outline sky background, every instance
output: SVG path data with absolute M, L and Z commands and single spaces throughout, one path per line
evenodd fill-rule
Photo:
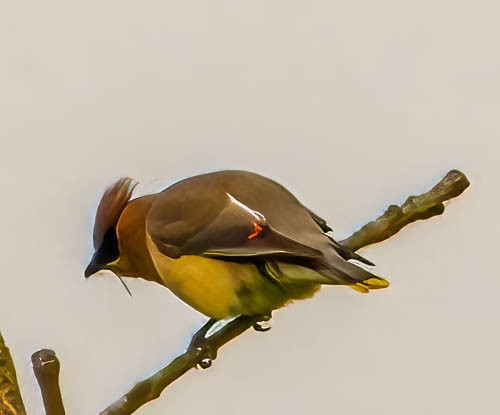
M 115 276 L 85 280 L 82 272 L 92 254 L 91 234 L 95 210 L 103 190 L 119 177 L 130 176 L 142 181 L 165 179 L 170 182 L 199 173 L 229 168 L 246 169 L 269 176 L 286 186 L 306 205 L 329 221 L 340 240 L 393 204 L 430 189 L 450 168 L 464 170 L 473 185 L 459 198 L 449 203 L 445 215 L 412 225 L 388 241 L 361 251 L 392 284 L 389 289 L 364 295 L 343 287 L 326 287 L 312 300 L 298 302 L 274 314 L 272 331 L 263 334 L 250 331 L 225 347 L 209 371 L 191 371 L 138 414 L 300 414 L 499 414 L 500 339 L 497 258 L 500 64 L 498 1 L 280 1 L 47 1 L 8 2 L 0 15 L 0 173 L 3 181 L 0 214 L 1 277 L 0 329 L 13 354 L 28 414 L 44 414 L 41 397 L 30 365 L 30 354 L 41 348 L 55 349 L 62 363 L 61 384 L 68 415 L 97 414 L 139 380 L 154 372 L 179 354 L 205 318 L 176 299 L 166 288 L 140 280 L 127 280 L 134 297 L 129 297 Z

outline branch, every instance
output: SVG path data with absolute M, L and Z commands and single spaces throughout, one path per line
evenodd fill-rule
M 168 365 L 149 378 L 138 383 L 125 395 L 106 409 L 99 415 L 129 415 L 146 403 L 159 397 L 163 390 L 181 376 L 191 369 L 199 365 L 203 368 L 207 368 L 211 365 L 211 361 L 216 358 L 218 349 L 241 334 L 253 325 L 256 322 L 251 318 L 247 316 L 240 316 L 206 339 L 205 334 L 213 323 L 212 319 L 196 333 L 187 349 L 187 351 L 175 359 Z
M 31 358 L 34 372 L 38 382 L 42 395 L 45 407 L 46 415 L 65 415 L 59 383 L 60 363 L 54 351 L 47 349 L 43 349 L 34 353 Z
M 354 252 L 363 247 L 388 239 L 398 232 L 405 226 L 418 220 L 427 219 L 443 213 L 445 209 L 444 202 L 445 202 L 460 195 L 470 184 L 466 176 L 461 172 L 457 170 L 452 170 L 447 173 L 445 177 L 429 191 L 421 195 L 408 197 L 401 207 L 396 205 L 390 205 L 387 209 L 384 214 L 379 217 L 375 220 L 365 225 L 349 237 L 339 243 L 346 248 Z
M 26 411 L 21 396 L 14 365 L 10 352 L 4 341 L 4 340 L 0 332 L 0 414 L 5 415 L 26 415 Z
M 244 332 L 256 322 L 248 316 L 241 316 L 207 338 L 204 336 L 214 321 L 210 321 L 195 334 L 186 352 L 175 359 L 168 365 L 149 378 L 138 383 L 125 395 L 102 412 L 101 415 L 129 415 L 146 403 L 160 396 L 163 390 L 189 370 L 199 365 L 203 368 L 209 367 L 219 348 Z M 341 242 L 344 247 L 352 251 L 356 251 L 362 247 L 382 241 L 394 235 L 405 226 L 415 221 L 444 213 L 444 202 L 459 195 L 469 186 L 469 182 L 463 173 L 453 169 L 435 186 L 428 192 L 419 196 L 410 196 L 401 207 L 392 204 L 384 214 L 374 221 L 369 223 Z

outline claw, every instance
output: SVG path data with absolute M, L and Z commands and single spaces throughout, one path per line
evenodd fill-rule
M 201 359 L 197 366 L 198 368 L 203 369 L 207 369 L 211 367 L 213 362 L 210 358 L 204 358 L 202 359 Z
M 211 348 L 210 346 L 206 345 L 201 345 L 195 348 L 198 353 L 199 357 L 197 367 L 201 369 L 207 369 L 211 367 L 213 363 L 213 360 L 215 360 L 217 356 L 217 351 Z
M 258 318 L 253 325 L 254 330 L 261 332 L 265 332 L 270 330 L 271 329 L 271 325 L 269 321 L 270 321 L 271 317 L 270 315 L 266 315 L 262 316 L 259 316 Z

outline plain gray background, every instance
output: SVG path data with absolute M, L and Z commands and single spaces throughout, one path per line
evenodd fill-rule
M 339 240 L 382 212 L 386 206 L 427 190 L 451 168 L 463 169 L 473 183 L 469 191 L 448 205 L 444 216 L 410 226 L 391 240 L 362 251 L 392 283 L 391 288 L 364 296 L 346 288 L 324 288 L 315 299 L 294 304 L 276 314 L 269 333 L 249 332 L 223 349 L 212 370 L 191 373 L 170 387 L 158 400 L 138 411 L 139 415 L 208 413 L 249 415 L 258 414 L 497 414 L 500 410 L 497 396 L 500 368 L 499 277 L 496 265 L 497 238 L 500 63 L 498 1 L 211 1 L 82 1 L 6 2 L 0 18 L 0 75 L 1 267 L 0 328 L 13 353 L 28 413 L 43 414 L 41 398 L 29 363 L 30 354 L 41 347 L 55 348 L 62 362 L 61 383 L 68 415 L 96 414 L 142 378 L 154 372 L 179 353 L 204 318 L 157 285 L 139 280 L 126 281 L 134 294 L 131 299 L 113 276 L 83 280 L 83 270 L 92 253 L 91 230 L 95 208 L 106 185 L 126 174 L 142 181 L 165 178 L 171 181 L 197 173 L 228 168 L 243 168 L 267 175 L 286 185 L 308 206 L 330 221 Z

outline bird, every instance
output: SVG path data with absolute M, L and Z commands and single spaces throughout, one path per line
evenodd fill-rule
M 389 281 L 357 265 L 361 262 L 373 266 L 372 262 L 344 247 L 334 239 L 330 224 L 305 206 L 285 187 L 273 180 L 256 173 L 240 170 L 222 170 L 198 175 L 181 180 L 154 193 L 133 197 L 138 181 L 127 177 L 119 179 L 104 192 L 96 212 L 93 234 L 94 254 L 84 273 L 86 279 L 102 270 L 108 270 L 120 277 L 140 278 L 157 283 L 167 288 L 185 303 L 214 321 L 221 321 L 241 316 L 249 316 L 257 321 L 268 320 L 274 311 L 295 301 L 312 297 L 324 285 L 336 285 L 347 286 L 361 293 L 388 287 Z

